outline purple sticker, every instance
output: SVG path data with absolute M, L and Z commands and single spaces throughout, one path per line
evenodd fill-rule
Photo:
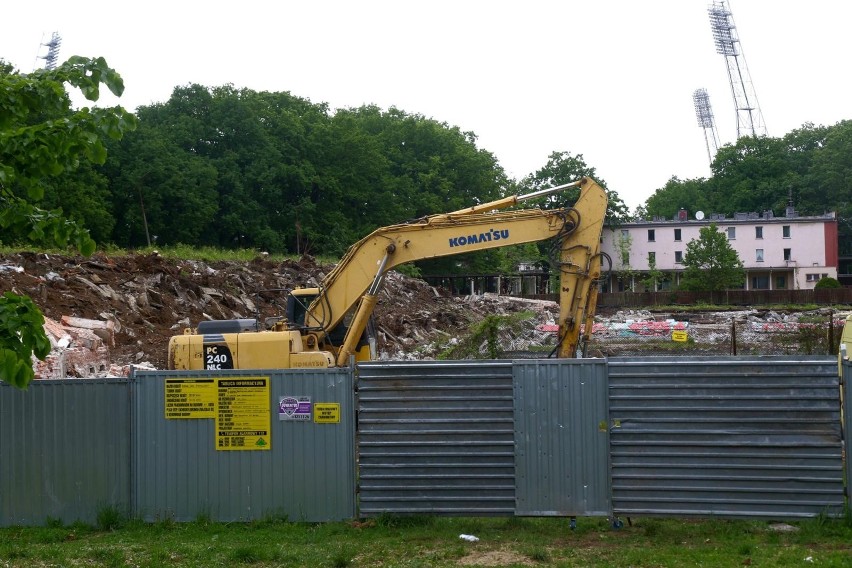
M 279 406 L 278 410 L 279 420 L 286 421 L 309 421 L 311 417 L 311 402 L 310 397 L 302 396 L 283 396 L 279 398 Z

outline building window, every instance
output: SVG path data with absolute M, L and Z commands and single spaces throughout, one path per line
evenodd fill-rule
M 648 255 L 648 262 L 649 266 L 651 266 L 655 264 L 655 252 L 649 252 Z
M 683 261 L 683 252 L 681 251 L 675 251 L 674 256 L 675 254 L 675 263 L 682 263 Z
M 627 239 L 629 236 L 629 230 L 627 229 L 621 229 L 621 235 L 623 239 Z
M 759 289 L 769 289 L 769 275 L 763 275 L 761 276 L 756 276 L 752 277 L 752 289 L 758 290 Z
M 764 249 L 756 249 L 756 262 L 763 262 L 764 260 Z
M 778 289 L 786 289 L 786 276 L 782 275 L 780 276 L 776 276 L 775 283 L 775 288 Z
M 763 239 L 763 227 L 761 226 L 756 226 L 755 229 L 755 238 L 758 239 Z
M 674 230 L 674 241 L 681 241 L 681 229 L 677 228 L 675 229 Z
M 783 249 L 783 257 L 784 261 L 790 261 L 791 259 L 791 250 L 790 248 L 787 248 Z
M 782 226 L 782 237 L 785 238 L 791 238 L 791 234 L 790 227 L 789 225 L 786 225 Z
M 650 242 L 654 242 L 655 240 L 655 230 L 653 229 L 649 229 L 648 232 L 648 241 Z
M 809 282 L 817 282 L 820 278 L 820 274 L 807 274 L 806 277 L 806 281 Z
M 727 230 L 727 235 L 729 240 L 733 240 L 736 239 L 736 228 L 734 227 L 728 227 Z

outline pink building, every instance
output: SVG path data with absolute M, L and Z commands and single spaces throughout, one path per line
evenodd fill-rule
M 666 281 L 657 285 L 657 290 L 674 288 L 679 282 L 684 268 L 682 264 L 688 242 L 698 238 L 700 229 L 715 223 L 718 230 L 726 234 L 730 244 L 737 253 L 746 271 L 745 289 L 812 289 L 821 277 L 838 278 L 838 226 L 836 214 L 832 212 L 821 216 L 801 217 L 789 206 L 784 217 L 775 217 L 771 211 L 760 213 L 736 213 L 733 218 L 712 214 L 706 217 L 699 211 L 691 220 L 686 211 L 681 209 L 673 220 L 659 218 L 631 222 L 617 227 L 605 227 L 602 236 L 602 250 L 612 258 L 612 273 L 603 286 L 604 291 L 646 290 L 640 281 L 645 277 L 651 263 L 666 275 Z M 619 278 L 628 270 L 633 272 L 633 278 Z M 608 264 L 604 261 L 604 271 Z

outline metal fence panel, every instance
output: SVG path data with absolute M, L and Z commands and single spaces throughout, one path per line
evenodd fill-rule
M 422 513 L 456 515 L 512 515 L 515 507 L 512 363 L 507 361 L 464 361 L 460 362 L 370 363 L 358 365 L 360 515 L 374 516 L 384 513 Z
M 135 433 L 138 440 L 135 455 L 134 503 L 137 514 L 147 521 L 165 518 L 188 521 L 204 516 L 220 521 L 242 521 L 274 516 L 291 520 L 313 522 L 353 518 L 355 513 L 355 485 L 353 372 L 349 369 L 302 370 L 187 372 L 136 372 L 136 392 Z M 164 385 L 167 378 L 254 377 L 270 377 L 270 450 L 217 451 L 213 419 L 165 419 Z M 336 403 L 340 405 L 340 423 L 330 424 L 278 419 L 279 398 L 283 396 L 310 397 L 311 403 Z
M 662 358 L 610 359 L 610 415 L 614 425 L 611 435 L 613 507 L 616 514 L 777 518 L 791 518 L 840 513 L 844 503 L 840 405 L 837 360 L 830 357 Z
M 519 362 L 514 363 L 516 514 L 534 516 L 578 516 L 607 515 L 611 514 L 609 462 L 607 363 L 604 359 Z
M 34 381 L 25 392 L 0 382 L 0 525 L 42 525 L 49 517 L 67 523 L 79 520 L 88 523 L 95 523 L 98 511 L 109 506 L 127 514 L 130 509 L 130 452 L 129 448 L 130 416 L 128 380 L 71 379 L 67 380 Z
M 844 407 L 843 410 L 844 424 L 846 479 L 847 504 L 852 505 L 852 459 L 849 458 L 852 454 L 852 428 L 852 416 L 850 416 L 849 401 L 852 400 L 852 388 L 850 388 L 850 381 L 852 381 L 852 361 L 848 360 L 842 361 L 841 368 L 842 383 Z

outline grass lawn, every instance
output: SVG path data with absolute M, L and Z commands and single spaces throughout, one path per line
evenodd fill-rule
M 53 521 L 42 527 L 0 528 L 0 567 L 56 566 L 167 567 L 223 566 L 348 567 L 553 566 L 671 567 L 690 566 L 723 567 L 756 566 L 852 566 L 852 514 L 840 519 L 821 518 L 787 524 L 758 521 L 694 520 L 638 518 L 614 531 L 606 519 L 578 519 L 576 530 L 570 530 L 567 518 L 488 518 L 383 517 L 369 521 L 316 524 L 292 523 L 276 518 L 252 523 L 213 523 L 205 519 L 183 524 L 166 521 L 150 524 L 134 521 L 105 520 L 100 528 L 83 525 L 61 526 Z M 476 535 L 478 542 L 460 540 L 460 534 Z

